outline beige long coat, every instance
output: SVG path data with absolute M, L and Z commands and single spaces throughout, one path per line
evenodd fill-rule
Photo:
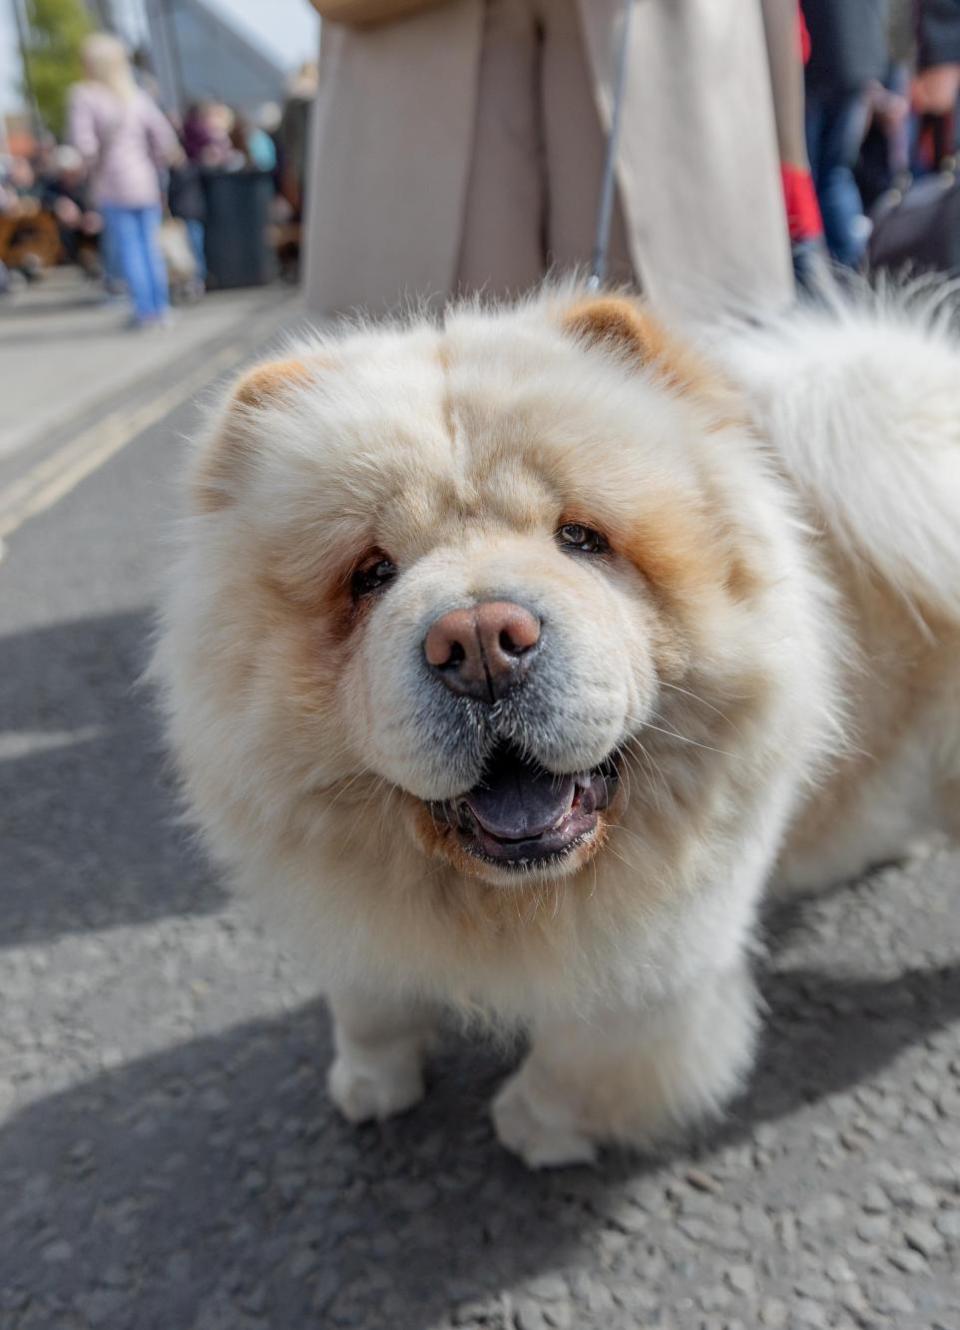
M 484 39 L 485 0 L 450 0 L 402 21 L 361 29 L 325 24 L 315 121 L 308 221 L 307 297 L 314 315 L 360 306 L 378 313 L 406 298 L 450 293 L 458 284 L 466 198 L 478 113 L 478 83 Z M 704 300 L 786 303 L 793 289 L 777 153 L 769 70 L 759 0 L 636 0 L 618 171 L 619 196 L 633 269 L 652 298 L 684 308 Z M 577 4 L 598 125 L 608 122 L 622 0 L 572 0 Z

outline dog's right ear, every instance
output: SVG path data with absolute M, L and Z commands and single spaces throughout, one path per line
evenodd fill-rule
M 245 473 L 249 468 L 257 447 L 257 415 L 263 408 L 281 401 L 296 389 L 312 382 L 320 363 L 319 357 L 290 359 L 258 365 L 244 374 L 232 392 L 215 433 L 200 455 L 193 474 L 192 495 L 194 508 L 201 512 L 214 512 L 231 506 L 236 500 Z

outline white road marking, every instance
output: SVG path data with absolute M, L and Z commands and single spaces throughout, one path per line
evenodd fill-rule
M 0 762 L 32 756 L 38 753 L 64 748 L 92 741 L 105 733 L 105 727 L 101 725 L 91 725 L 72 730 L 46 731 L 8 731 L 0 732 Z
M 31 518 L 49 509 L 147 428 L 216 377 L 218 373 L 237 363 L 243 356 L 245 348 L 242 343 L 233 343 L 208 360 L 192 374 L 137 408 L 117 411 L 98 422 L 40 462 L 0 492 L 0 543 Z

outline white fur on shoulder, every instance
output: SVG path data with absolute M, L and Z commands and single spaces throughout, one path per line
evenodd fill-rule
M 712 340 L 725 366 L 746 391 L 761 431 L 821 525 L 851 560 L 878 574 L 920 611 L 960 615 L 960 341 L 956 328 L 956 297 L 940 288 L 869 292 L 799 309 L 779 319 Z

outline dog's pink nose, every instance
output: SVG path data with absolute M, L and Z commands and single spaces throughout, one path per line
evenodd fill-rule
M 497 701 L 522 681 L 540 637 L 541 623 L 533 613 L 516 603 L 494 600 L 471 608 L 452 611 L 442 616 L 430 627 L 424 642 L 424 654 L 431 669 L 452 692 L 489 703 Z

